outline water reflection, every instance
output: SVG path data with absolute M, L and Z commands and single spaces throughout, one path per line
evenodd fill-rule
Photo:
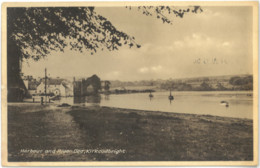
M 95 95 L 97 96 L 88 96 L 84 97 L 86 98 L 86 100 L 87 103 L 96 104 L 100 104 L 101 100 L 101 96 L 99 95 Z
M 78 104 L 85 103 L 85 97 L 74 97 L 73 101 L 74 99 L 74 104 Z
M 154 97 L 152 93 L 150 92 L 149 96 L 150 100 L 151 101 L 153 97 Z
M 109 94 L 105 94 L 104 97 L 105 100 L 110 100 L 110 96 L 109 98 L 110 95 Z
M 172 100 L 170 99 L 169 100 L 171 105 Z
M 95 105 L 99 105 L 101 101 L 101 96 L 99 95 L 96 95 L 94 96 L 77 97 L 73 97 L 75 98 L 73 100 L 74 104 L 83 104 L 87 103 Z

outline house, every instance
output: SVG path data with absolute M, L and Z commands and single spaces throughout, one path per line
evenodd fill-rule
M 101 81 L 101 90 L 105 92 L 109 92 L 110 87 L 111 83 L 111 82 L 107 80 L 105 81 Z
M 55 79 L 49 78 L 48 80 L 47 78 L 46 85 L 46 93 L 49 94 L 54 94 L 56 96 L 69 96 L 66 93 L 67 88 L 68 88 L 63 81 L 63 79 Z M 37 88 L 37 94 L 44 94 L 45 92 L 45 80 L 43 79 L 40 84 Z
M 31 76 L 22 76 L 22 77 L 26 90 L 25 96 L 28 98 L 30 98 L 32 95 L 37 94 L 37 87 L 40 83 L 35 79 Z
M 39 84 L 40 83 L 35 80 L 31 80 L 33 81 L 29 81 L 28 84 L 28 91 L 30 95 L 37 94 L 37 88 Z

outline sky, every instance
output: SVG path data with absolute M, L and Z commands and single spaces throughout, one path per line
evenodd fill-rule
M 134 9 L 130 10 L 123 7 L 97 7 L 96 12 L 110 20 L 115 27 L 131 36 L 135 36 L 135 41 L 143 47 L 139 48 L 129 48 L 125 46 L 116 51 L 102 51 L 98 52 L 93 55 L 70 50 L 66 47 L 65 52 L 53 52 L 44 59 L 37 62 L 31 60 L 27 60 L 23 62 L 22 72 L 26 75 L 32 75 L 35 77 L 44 77 L 44 68 L 47 68 L 48 74 L 52 77 L 88 77 L 94 74 L 98 75 L 102 80 L 120 80 L 125 81 L 178 78 L 184 78 L 206 76 L 233 75 L 244 74 L 252 74 L 253 69 L 252 42 L 252 7 L 202 7 L 204 11 L 198 14 L 188 14 L 181 18 L 172 17 L 173 25 L 167 24 L 163 24 L 162 21 L 153 17 L 146 16 Z

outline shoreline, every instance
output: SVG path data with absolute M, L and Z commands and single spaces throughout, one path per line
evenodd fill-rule
M 225 118 L 233 120 L 244 120 L 253 121 L 253 119 L 247 118 L 231 117 L 214 115 L 204 114 L 198 114 L 186 113 L 172 112 L 162 111 L 152 110 L 148 110 L 125 108 L 115 107 L 105 106 L 91 105 L 87 106 L 79 105 L 71 105 L 67 107 L 58 107 L 58 104 L 53 103 L 50 103 L 42 105 L 36 102 L 35 103 L 31 102 L 10 102 L 12 103 L 8 103 L 7 106 L 24 105 L 32 105 L 43 107 L 50 106 L 61 109 L 62 108 L 67 109 L 69 108 L 74 109 L 81 108 L 82 110 L 85 109 L 87 110 L 92 107 L 93 108 L 103 108 L 112 109 L 116 110 L 117 109 L 121 112 L 126 112 L 126 114 L 128 110 L 137 112 L 141 114 L 149 114 L 164 115 L 162 114 L 169 115 L 175 115 L 184 116 L 189 115 L 195 117 L 195 116 L 200 117 L 206 117 L 223 118 L 223 119 Z
M 188 115 L 194 117 L 210 117 L 208 118 L 212 117 L 221 119 L 228 118 L 226 119 L 237 120 L 244 120 L 253 121 L 253 119 L 246 118 L 242 118 L 230 117 L 214 115 L 202 114 L 183 113 L 173 112 L 158 111 L 154 110 L 155 111 L 151 110 L 147 110 L 133 109 L 122 108 L 116 107 L 102 106 L 99 108 L 104 108 L 117 109 L 125 111 L 132 110 L 130 111 L 134 111 L 138 113 L 145 114 L 150 115 L 148 114 L 153 114 L 160 115 L 165 114 L 166 116 L 169 115 L 184 116 Z

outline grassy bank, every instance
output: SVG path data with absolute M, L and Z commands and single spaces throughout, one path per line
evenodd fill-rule
M 253 131 L 252 120 L 199 115 L 157 112 L 101 107 L 78 107 L 60 108 L 52 106 L 42 106 L 31 104 L 13 104 L 8 106 L 8 149 L 9 153 L 8 157 L 10 161 L 52 161 L 56 160 L 61 161 L 78 161 L 99 160 L 104 161 L 108 160 L 117 161 L 123 160 L 130 161 L 178 161 L 191 160 L 195 161 L 206 160 L 212 161 L 223 160 L 252 160 L 253 156 Z M 121 153 L 82 153 L 72 152 L 76 149 L 93 149 L 102 150 L 106 149 L 120 151 L 125 151 Z M 25 149 L 44 150 L 38 153 L 21 151 L 21 149 Z M 61 153 L 57 152 L 59 149 L 70 152 Z M 48 149 L 56 152 L 45 153 Z

